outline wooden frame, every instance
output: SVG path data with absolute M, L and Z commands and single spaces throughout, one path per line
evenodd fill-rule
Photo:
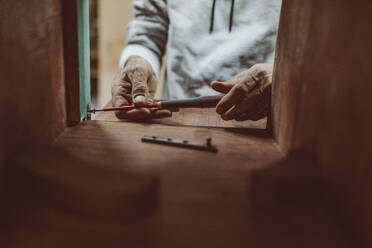
M 78 31 L 78 41 L 79 61 L 79 65 L 80 99 L 80 114 L 82 119 L 87 119 L 87 106 L 91 104 L 90 79 L 90 46 L 89 23 L 89 0 L 77 0 L 77 9 Z
M 66 91 L 66 103 L 67 125 L 72 126 L 78 124 L 81 119 L 85 119 L 87 116 L 87 104 L 90 104 L 90 89 L 89 46 L 89 0 L 61 0 L 63 18 L 64 56 Z
M 74 0 L 37 1 L 29 0 L 20 4 L 16 1 L 4 1 L 0 9 L 1 27 L 9 33 L 0 37 L 3 73 L 2 110 L 3 116 L 0 161 L 1 172 L 0 189 L 3 205 L 0 213 L 2 233 L 0 243 L 4 247 L 85 247 L 283 247 L 372 247 L 372 157 L 371 152 L 372 110 L 370 102 L 372 95 L 371 47 L 372 34 L 369 30 L 371 17 L 365 10 L 372 9 L 372 1 L 284 0 L 278 37 L 272 106 L 274 139 L 254 130 L 195 127 L 157 123 L 116 122 L 103 120 L 90 121 L 62 132 L 66 125 L 66 106 L 69 125 L 79 123 L 85 106 L 80 107 L 81 83 L 86 83 L 84 75 L 84 49 L 79 65 L 79 22 L 84 28 L 83 14 L 78 15 L 87 2 Z M 156 147 L 139 141 L 144 134 L 191 140 L 212 137 L 219 150 L 218 154 Z

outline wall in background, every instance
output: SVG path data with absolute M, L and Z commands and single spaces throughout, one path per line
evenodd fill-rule
M 90 69 L 91 91 L 91 102 L 94 106 L 96 103 L 97 96 L 98 74 L 98 29 L 97 24 L 98 26 L 98 1 L 96 0 L 91 0 L 89 1 L 90 7 L 90 20 L 89 18 L 90 24 L 89 22 L 90 28 Z
M 97 99 L 97 106 L 103 106 L 109 102 L 111 98 L 111 83 L 118 71 L 118 66 L 121 53 L 124 47 L 127 36 L 127 25 L 133 18 L 133 12 L 132 1 L 124 0 L 119 1 L 117 0 L 98 0 L 98 17 L 97 21 L 98 35 L 98 76 Z

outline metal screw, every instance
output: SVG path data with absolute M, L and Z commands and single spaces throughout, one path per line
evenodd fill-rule
M 87 106 L 87 118 L 86 116 L 87 120 L 91 120 L 91 114 L 92 110 L 91 112 L 90 107 L 88 103 Z

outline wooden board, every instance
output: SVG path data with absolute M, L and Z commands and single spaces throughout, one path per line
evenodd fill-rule
M 80 97 L 80 115 L 81 119 L 87 119 L 87 106 L 91 104 L 91 94 L 90 87 L 91 89 L 90 74 L 90 38 L 89 31 L 90 33 L 89 22 L 89 0 L 74 0 L 77 4 L 78 38 L 79 60 L 79 75 Z
M 284 160 L 275 143 L 264 131 L 247 129 L 169 126 L 160 124 L 101 121 L 86 121 L 80 125 L 66 130 L 57 140 L 53 149 L 48 149 L 40 156 L 33 152 L 21 156 L 15 168 L 34 172 L 33 176 L 23 176 L 17 188 L 8 186 L 16 183 L 11 179 L 23 173 L 3 173 L 8 188 L 17 189 L 18 194 L 8 193 L 6 212 L 1 212 L 2 224 L 8 227 L 0 238 L 0 242 L 7 247 L 40 247 L 41 242 L 45 247 L 192 247 L 259 247 L 265 248 L 278 247 L 307 247 L 311 248 L 346 247 L 348 242 L 322 206 L 321 185 L 318 175 L 313 172 L 311 164 L 305 163 L 302 156 L 289 160 Z M 111 193 L 105 198 L 103 192 L 111 192 L 110 182 L 128 195 L 136 180 L 140 185 L 146 182 L 145 178 L 156 178 L 159 183 L 158 191 L 153 191 L 157 204 L 144 216 L 128 207 L 139 198 L 124 198 Z M 202 141 L 206 135 L 211 136 L 219 150 L 218 154 L 140 142 L 140 137 L 146 134 Z M 91 190 L 98 187 L 96 199 Z M 132 211 L 131 217 L 123 218 L 128 211 Z M 94 205 L 86 212 L 87 202 Z M 35 185 L 41 185 L 41 189 L 35 189 Z M 118 205 L 124 207 L 121 214 Z M 62 148 L 63 152 L 52 152 Z M 83 189 L 73 185 L 84 185 Z M 23 194 L 21 188 L 28 188 Z M 74 171 L 76 175 L 67 176 Z M 129 172 L 134 178 L 128 178 Z
M 168 118 L 153 120 L 149 121 L 149 123 L 153 123 L 166 125 L 181 126 L 189 126 L 212 127 L 226 127 L 245 128 L 262 129 L 266 128 L 267 117 L 258 121 L 245 121 L 241 122 L 235 121 L 225 121 L 217 114 L 213 108 L 201 109 L 191 108 L 189 109 L 180 109 L 179 112 L 173 112 L 172 117 Z M 120 121 L 124 122 L 127 120 L 120 120 L 115 116 L 114 112 L 103 112 L 92 117 L 96 120 L 113 121 L 117 122 Z M 106 105 L 111 107 L 111 104 Z
M 372 16 L 372 1 L 360 1 L 284 0 L 277 48 L 273 103 L 273 116 L 275 136 L 283 151 L 301 150 L 317 161 L 319 170 L 327 181 L 329 186 L 329 207 L 348 232 L 354 233 L 358 240 L 363 241 L 365 247 L 372 247 L 372 190 L 371 186 L 372 172 L 371 168 L 372 160 L 371 150 L 372 146 L 372 110 L 370 100 L 372 96 L 372 63 L 370 59 L 372 55 L 372 32 L 365 30 L 371 30 Z
M 61 133 L 66 125 L 66 111 L 63 50 L 63 45 L 61 7 L 59 0 L 43 1 L 36 0 L 24 1 L 14 1 L 0 0 L 0 79 L 2 86 L 0 93 L 0 111 L 2 116 L 0 126 L 0 168 L 3 164 L 3 160 L 7 157 L 18 153 L 24 149 L 37 144 L 52 142 L 56 136 Z
M 236 128 L 235 124 L 221 123 L 213 112 L 186 110 L 169 119 L 138 123 L 117 120 L 111 117 L 95 121 L 89 121 L 65 130 L 52 147 L 36 149 L 23 154 L 19 151 L 41 143 L 50 143 L 66 125 L 65 112 L 61 6 L 59 1 L 0 1 L 0 30 L 13 29 L 0 37 L 1 61 L 4 86 L 0 105 L 4 119 L 1 126 L 0 195 L 2 202 L 0 214 L 0 247 L 264 247 L 371 247 L 371 154 L 371 109 L 368 101 L 371 97 L 370 71 L 371 65 L 368 54 L 370 42 L 369 23 L 371 3 L 366 1 L 307 1 L 284 0 L 279 35 L 273 101 L 275 141 L 263 129 Z M 219 150 L 217 154 L 144 143 L 139 140 L 145 134 L 201 141 L 208 135 L 212 137 Z M 3 162 L 2 158 L 11 154 L 14 159 Z
M 78 45 L 78 31 L 77 0 L 67 0 L 61 1 L 62 9 L 64 47 L 64 61 L 65 71 L 66 93 L 66 103 L 67 125 L 72 126 L 77 124 L 81 121 L 80 114 L 80 106 L 79 63 L 79 58 L 78 54 L 79 50 Z

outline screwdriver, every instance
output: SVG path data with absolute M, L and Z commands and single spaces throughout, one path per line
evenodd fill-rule
M 141 106 L 137 106 L 133 105 L 128 106 L 114 107 L 98 109 L 88 109 L 89 113 L 101 112 L 116 111 L 126 111 L 138 108 L 149 108 L 166 109 L 189 108 L 211 108 L 215 107 L 224 95 L 220 94 L 221 95 L 209 96 L 205 96 L 186 99 L 179 100 L 175 100 L 161 101 L 151 104 L 145 104 Z

